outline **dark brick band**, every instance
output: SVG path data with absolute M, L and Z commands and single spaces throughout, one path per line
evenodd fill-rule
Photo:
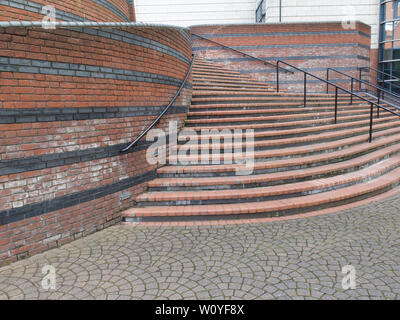
M 230 38 L 241 37 L 267 37 L 271 36 L 275 37 L 284 36 L 308 36 L 331 35 L 344 35 L 357 34 L 365 37 L 369 39 L 372 37 L 370 35 L 358 30 L 343 30 L 341 31 L 328 31 L 294 32 L 281 32 L 259 33 L 236 33 L 222 34 L 218 33 L 212 34 L 199 34 L 202 36 L 210 39 L 215 38 L 226 37 Z
M 179 51 L 159 42 L 125 31 L 116 29 L 108 29 L 104 28 L 100 29 L 90 28 L 70 28 L 70 30 L 81 32 L 95 36 L 98 36 L 124 42 L 160 52 L 174 57 L 189 64 L 190 64 L 190 59 L 180 52 Z M 189 45 L 191 43 L 188 39 Z
M 112 4 L 108 2 L 105 0 L 91 0 L 94 2 L 108 9 L 114 13 L 115 14 L 122 18 L 123 20 L 128 21 L 129 21 L 129 18 L 120 10 Z
M 89 161 L 113 157 L 120 155 L 120 150 L 127 146 L 130 141 L 129 142 L 106 147 L 92 148 L 82 150 L 59 153 L 54 153 L 33 157 L 29 157 L 18 159 L 2 160 L 0 163 L 0 176 L 44 169 L 52 168 L 60 166 L 69 165 Z M 126 153 L 131 153 L 141 151 L 149 147 L 153 143 L 143 140 L 138 143 L 138 145 Z
M 0 71 L 41 74 L 77 77 L 87 77 L 108 79 L 132 81 L 171 85 L 179 87 L 182 82 L 182 80 L 162 75 L 152 73 L 140 72 L 130 70 L 107 67 L 100 67 L 95 65 L 91 65 L 68 63 L 64 63 L 41 60 L 24 59 L 20 58 L 4 57 L 0 57 Z
M 359 59 L 367 61 L 369 61 L 369 57 L 358 55 L 333 55 L 327 56 L 329 55 L 325 56 L 290 56 L 258 57 L 258 58 L 265 61 L 288 60 L 288 61 L 292 60 L 315 60 L 336 59 Z M 228 61 L 231 62 L 254 61 L 254 59 L 250 58 L 242 57 L 244 58 L 231 58 L 227 57 L 227 58 L 216 59 L 208 58 L 207 60 L 213 61 L 216 62 L 224 62 Z
M 47 108 L 23 109 L 0 109 L 0 124 L 15 123 L 28 123 L 41 122 L 64 121 L 72 121 L 96 119 L 102 119 L 121 118 L 143 116 L 155 116 L 161 113 L 165 106 L 148 106 L 136 107 L 110 107 L 106 108 L 98 107 L 72 108 Z M 172 114 L 187 113 L 189 106 L 175 106 L 170 108 L 167 114 Z
M 152 171 L 113 183 L 88 190 L 67 195 L 38 203 L 30 204 L 22 207 L 0 211 L 0 225 L 3 225 L 19 221 L 70 207 L 83 203 L 102 198 L 108 195 L 122 191 L 154 179 L 156 175 L 156 170 L 152 170 Z

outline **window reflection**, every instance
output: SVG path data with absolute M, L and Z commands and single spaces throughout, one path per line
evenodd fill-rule
M 391 1 L 381 0 L 381 12 L 380 16 L 381 20 L 380 23 L 381 27 L 380 34 L 380 45 L 379 64 L 380 70 L 389 74 L 387 75 L 380 75 L 380 80 L 384 82 L 385 87 L 390 90 L 400 92 L 400 79 L 398 82 L 396 78 L 400 78 L 400 0 L 395 0 Z

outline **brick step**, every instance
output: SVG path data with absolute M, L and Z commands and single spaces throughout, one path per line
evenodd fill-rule
M 194 64 L 192 69 L 192 73 L 194 74 L 198 73 L 199 74 L 219 74 L 237 76 L 241 76 L 241 73 L 237 71 L 230 70 L 219 68 L 213 68 L 202 66 L 200 66 L 196 64 Z
M 275 123 L 293 121 L 300 120 L 321 119 L 325 119 L 334 118 L 334 112 L 333 110 L 329 112 L 318 112 L 298 114 L 266 116 L 233 117 L 205 119 L 187 119 L 185 123 L 188 126 L 197 126 L 201 125 L 210 126 L 221 126 L 243 124 L 252 124 L 271 123 Z M 345 116 L 349 116 L 351 115 L 361 117 L 367 115 L 369 116 L 369 112 L 366 108 L 364 114 L 359 110 L 351 110 L 341 111 L 338 115 L 338 122 L 346 121 Z M 389 113 L 385 112 L 387 113 L 381 115 L 381 117 L 389 116 Z
M 195 81 L 196 85 L 203 83 L 208 83 L 212 80 L 213 83 L 216 84 L 225 84 L 223 85 L 230 84 L 240 85 L 253 86 L 259 86 L 263 85 L 264 86 L 268 86 L 268 84 L 261 82 L 257 82 L 253 80 L 252 81 L 246 80 L 242 80 L 239 78 L 235 79 L 225 79 L 227 80 L 219 79 L 196 79 Z
M 197 60 L 197 58 L 193 66 L 206 68 L 213 69 L 217 69 L 230 71 L 234 71 L 236 70 L 227 69 L 225 65 L 212 62 L 208 61 L 205 61 Z
M 213 67 L 201 65 L 194 64 L 193 68 L 193 72 L 204 73 L 218 73 L 230 75 L 235 76 L 240 76 L 241 74 L 240 72 L 232 70 L 225 69 L 220 67 Z
M 300 128 L 306 128 L 324 125 L 329 125 L 334 124 L 334 119 L 331 117 L 324 118 L 305 120 L 299 120 L 282 122 L 264 123 L 234 124 L 236 125 L 227 124 L 215 125 L 211 126 L 205 125 L 198 126 L 192 125 L 186 125 L 189 129 L 197 132 L 201 132 L 203 130 L 211 130 L 215 129 L 220 130 L 227 129 L 232 130 L 239 129 L 244 130 L 248 129 L 252 129 L 256 132 L 265 130 L 266 129 L 272 129 L 276 131 L 287 130 L 287 128 L 291 128 L 295 129 Z M 370 115 L 364 114 L 366 115 L 346 116 L 341 116 L 338 120 L 338 124 L 343 123 L 347 123 L 369 119 Z M 381 114 L 381 118 L 390 119 L 398 119 L 398 117 L 391 115 L 385 117 Z
M 205 111 L 232 110 L 250 110 L 264 108 L 270 108 L 283 107 L 281 108 L 290 107 L 301 109 L 305 107 L 302 101 L 286 102 L 284 100 L 280 102 L 248 103 L 244 103 L 210 104 L 205 104 L 191 105 L 190 110 L 195 112 L 204 110 Z M 321 106 L 325 107 L 330 106 L 334 109 L 334 102 L 326 101 L 313 101 L 307 103 L 307 107 L 316 107 Z M 351 108 L 350 101 L 340 101 L 337 106 L 347 106 Z M 359 105 L 360 103 L 353 102 L 353 105 Z
M 237 97 L 269 97 L 273 96 L 280 97 L 296 97 L 300 98 L 304 101 L 304 95 L 300 93 L 290 93 L 286 92 L 284 93 L 280 92 L 278 93 L 274 91 L 252 92 L 251 91 L 247 92 L 243 90 L 233 91 L 217 92 L 206 90 L 197 90 L 193 91 L 193 98 L 199 99 L 208 97 L 206 98 L 218 97 L 223 96 L 228 98 Z M 335 95 L 327 94 L 312 93 L 306 97 L 310 98 L 316 98 L 314 97 L 335 99 Z M 341 98 L 343 97 L 350 99 L 349 95 L 342 94 L 337 96 Z
M 328 132 L 346 129 L 354 128 L 358 128 L 369 125 L 369 120 L 363 120 L 357 121 L 347 122 L 335 124 L 322 124 L 314 126 L 309 127 L 289 129 L 275 130 L 263 130 L 263 127 L 259 130 L 254 132 L 254 138 L 257 142 L 258 139 L 266 140 L 267 139 L 278 139 L 287 138 L 292 136 L 296 137 L 323 132 Z M 394 117 L 387 117 L 376 119 L 374 119 L 374 125 L 386 122 L 399 120 L 398 117 L 392 116 Z M 187 136 L 193 141 L 202 139 L 200 132 L 196 132 L 196 134 L 190 135 L 190 132 L 187 132 Z M 210 133 L 210 139 L 218 139 L 219 136 L 216 135 L 211 132 Z M 243 135 L 246 129 L 251 129 L 251 125 L 247 128 L 243 130 Z M 234 131 L 233 132 L 232 136 L 235 137 Z
M 244 202 L 237 204 L 204 205 L 182 206 L 160 206 L 141 208 L 133 208 L 124 212 L 124 220 L 128 222 L 149 221 L 190 221 L 222 219 L 239 219 L 246 215 L 251 215 L 245 218 L 256 218 L 278 216 L 297 214 L 325 208 L 337 206 L 361 200 L 387 191 L 399 185 L 400 181 L 400 169 L 398 168 L 373 180 L 353 186 L 347 187 L 341 189 L 299 197 L 295 197 L 282 200 L 278 200 L 254 202 Z
M 188 114 L 188 119 L 210 119 L 214 118 L 237 117 L 248 117 L 254 115 L 278 115 L 283 114 L 294 113 L 299 114 L 303 113 L 324 112 L 331 112 L 335 108 L 332 106 L 318 106 L 314 107 L 303 107 L 281 108 L 256 108 L 248 110 L 238 109 L 240 110 L 218 110 L 196 111 L 190 111 Z M 370 107 L 367 105 L 340 105 L 337 112 L 354 110 L 365 111 L 370 111 Z
M 272 87 L 268 87 L 259 89 L 245 88 L 233 88 L 227 87 L 229 88 L 219 87 L 215 87 L 207 86 L 203 87 L 193 86 L 193 95 L 197 95 L 199 93 L 197 92 L 207 91 L 213 93 L 217 93 L 221 92 L 221 91 L 234 93 L 238 92 L 242 92 L 249 93 L 247 92 L 256 93 L 261 93 L 274 91 L 276 90 Z
M 301 102 L 303 105 L 304 100 L 302 95 L 296 95 L 282 94 L 274 92 L 266 92 L 263 96 L 229 97 L 192 97 L 192 105 L 226 104 L 224 103 L 236 104 L 243 103 L 241 104 L 261 103 L 283 101 L 287 102 L 296 101 Z M 324 97 L 318 96 L 308 96 L 306 103 L 317 101 L 320 102 L 329 102 L 333 104 L 335 103 L 335 98 L 328 96 Z M 347 101 L 345 102 L 350 103 L 350 97 L 342 97 L 338 102 Z M 359 99 L 352 102 L 356 103 L 362 101 L 362 103 L 369 103 Z
M 369 140 L 367 135 L 359 136 L 352 138 L 342 139 L 345 141 L 336 141 L 323 144 L 318 144 L 312 149 L 304 147 L 299 147 L 276 150 L 269 152 L 255 152 L 254 172 L 254 176 L 248 176 L 247 179 L 258 179 L 258 182 L 266 182 L 262 179 L 268 178 L 267 173 L 285 172 L 297 169 L 302 169 L 330 164 L 361 156 L 369 152 L 373 152 L 378 148 L 388 147 L 399 142 L 393 139 L 390 135 L 395 135 L 398 140 L 400 130 L 388 130 L 376 134 L 374 143 L 365 143 Z M 176 186 L 180 186 L 179 183 L 186 183 L 184 187 L 188 187 L 188 183 L 192 183 L 197 186 L 211 185 L 214 189 L 216 185 L 224 185 L 231 181 L 235 181 L 239 183 L 239 188 L 245 181 L 250 182 L 239 177 L 233 177 L 233 180 L 223 179 L 226 177 L 231 178 L 235 175 L 238 168 L 238 164 L 223 164 L 223 155 L 215 156 L 210 155 L 206 160 L 210 163 L 212 159 L 222 160 L 220 164 L 215 165 L 211 164 L 204 165 L 200 164 L 202 160 L 201 156 L 189 158 L 187 160 L 196 160 L 198 164 L 188 165 L 184 166 L 180 165 L 172 165 L 157 169 L 160 180 L 156 181 L 149 185 L 150 188 L 165 187 L 162 183 L 174 182 Z M 216 178 L 217 180 L 208 181 L 208 177 Z M 261 157 L 262 161 L 257 161 L 257 157 Z M 170 161 L 176 158 L 171 156 Z M 303 170 L 298 174 L 304 174 Z M 167 184 L 170 188 L 173 184 Z M 292 157 L 293 153 L 297 157 Z M 220 183 L 216 184 L 218 179 Z M 266 180 L 270 182 L 273 180 Z
M 210 87 L 221 88 L 233 88 L 231 89 L 240 88 L 249 88 L 266 89 L 273 88 L 273 86 L 267 84 L 261 85 L 249 85 L 247 86 L 243 84 L 226 84 L 220 83 L 216 84 L 212 82 L 203 82 L 201 83 L 194 83 L 194 88 Z
M 400 166 L 400 146 L 398 145 L 392 150 L 382 150 L 355 160 L 348 161 L 347 167 L 353 165 L 353 171 L 344 174 L 332 176 L 328 173 L 328 177 L 307 181 L 284 184 L 267 187 L 251 188 L 237 190 L 233 193 L 229 190 L 197 191 L 152 192 L 148 192 L 141 195 L 136 198 L 139 207 L 154 206 L 204 205 L 213 204 L 251 202 L 284 199 L 335 190 L 367 181 L 371 179 L 376 178 L 393 170 Z
M 308 135 L 277 139 L 276 138 L 270 139 L 266 139 L 262 137 L 254 141 L 254 150 L 258 151 L 265 150 L 271 150 L 284 147 L 310 145 L 317 143 L 334 141 L 338 139 L 343 139 L 356 136 L 370 132 L 369 131 L 369 125 L 362 126 L 364 127 L 338 130 L 327 132 L 316 133 Z M 223 143 L 223 135 L 221 138 L 213 141 L 221 141 L 221 143 L 212 143 L 212 140 L 207 144 L 202 141 L 198 144 L 197 140 L 201 137 L 197 137 L 189 140 L 197 145 L 190 146 L 191 152 L 203 150 L 220 150 L 222 153 L 225 147 L 228 150 L 236 148 L 242 149 L 246 147 L 246 137 L 244 133 L 240 140 L 240 143 Z M 394 122 L 381 123 L 374 126 L 376 132 L 392 128 L 400 127 L 400 121 L 392 121 Z M 189 147 L 186 146 L 187 141 L 180 141 L 178 145 L 170 148 L 173 150 L 185 150 Z
M 204 76 L 207 77 L 212 77 L 217 76 L 215 77 L 232 78 L 240 78 L 253 79 L 247 74 L 242 74 L 238 72 L 234 72 L 230 71 L 230 72 L 222 70 L 208 70 L 200 69 L 196 67 L 192 69 L 192 76 L 195 80 Z
M 231 82 L 241 81 L 255 83 L 263 83 L 261 82 L 257 82 L 252 79 L 252 78 L 240 75 L 241 76 L 237 76 L 225 75 L 226 76 L 220 75 L 208 75 L 202 74 L 204 75 L 193 74 L 193 82 L 197 83 L 203 81 L 211 81 L 220 80 L 224 81 Z

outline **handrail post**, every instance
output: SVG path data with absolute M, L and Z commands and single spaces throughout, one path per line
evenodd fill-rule
M 335 124 L 337 124 L 338 110 L 338 87 L 335 87 Z
M 362 75 L 362 68 L 360 68 L 359 71 L 359 81 L 360 79 L 359 84 L 359 91 L 361 91 L 361 87 Z
M 277 80 L 276 78 L 277 83 L 276 88 L 277 88 L 277 92 L 281 91 L 280 90 L 279 85 L 279 62 L 280 62 L 278 59 L 277 64 L 277 70 L 276 70 L 277 72 L 276 77 L 277 75 Z
M 370 144 L 372 142 L 372 138 L 373 124 L 373 107 L 374 107 L 373 103 L 371 103 L 370 118 L 370 125 L 369 140 Z
M 306 89 L 307 81 L 307 74 L 305 71 L 304 76 L 304 107 L 306 107 L 307 93 L 307 87 Z
M 378 90 L 378 105 L 380 105 L 380 100 L 381 90 Z M 377 117 L 379 120 L 380 116 L 380 109 L 381 108 L 377 107 Z
M 352 76 L 351 81 L 351 93 L 353 93 L 354 87 L 354 79 Z M 353 105 L 353 94 L 351 94 L 350 97 L 350 104 Z
M 328 95 L 329 91 L 329 68 L 327 68 L 327 78 L 326 76 L 327 82 L 327 87 L 326 92 Z

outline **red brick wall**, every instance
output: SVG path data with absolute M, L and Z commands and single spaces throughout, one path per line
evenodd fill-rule
M 54 6 L 56 10 L 58 20 L 73 21 L 91 20 L 92 21 L 130 21 L 130 13 L 129 6 L 126 0 L 76 0 L 72 1 L 54 0 L 27 0 L 27 3 L 21 6 L 21 1 L 9 0 L 7 5 L 0 5 L 0 21 L 31 20 L 37 21 L 42 20 L 43 16 L 41 12 L 42 7 L 47 5 Z
M 154 176 L 155 167 L 145 160 L 146 145 L 145 141 L 125 155 L 118 151 L 135 139 L 156 117 L 171 100 L 177 91 L 188 70 L 192 52 L 189 33 L 184 30 L 164 28 L 137 27 L 113 29 L 65 29 L 47 30 L 36 28 L 0 28 L 0 254 L 0 265 L 25 257 L 69 241 L 118 222 L 121 210 L 133 205 L 135 197 L 144 190 L 147 181 Z M 168 120 L 178 120 L 182 126 L 191 98 L 191 78 L 172 108 L 157 127 L 166 129 Z
M 369 66 L 370 52 L 370 27 L 362 23 L 356 23 L 356 30 L 343 30 L 341 23 L 291 23 L 287 24 L 265 24 L 193 26 L 191 32 L 197 34 L 265 60 L 274 64 L 278 58 L 326 79 L 326 68 L 330 67 L 337 68 L 342 71 L 356 76 L 358 66 Z M 243 73 L 248 74 L 261 81 L 267 81 L 275 85 L 276 74 L 274 68 L 251 59 L 231 50 L 223 48 L 209 41 L 193 36 L 193 47 L 194 53 L 203 58 L 210 59 L 216 62 L 223 63 L 230 68 L 239 70 Z M 284 88 L 293 91 L 303 91 L 303 74 L 297 73 L 293 75 L 281 74 L 281 80 Z M 324 85 L 317 82 L 312 87 L 313 92 L 325 90 Z M 338 81 L 340 85 L 347 86 L 348 82 Z M 333 75 L 332 79 L 342 79 L 342 77 Z

